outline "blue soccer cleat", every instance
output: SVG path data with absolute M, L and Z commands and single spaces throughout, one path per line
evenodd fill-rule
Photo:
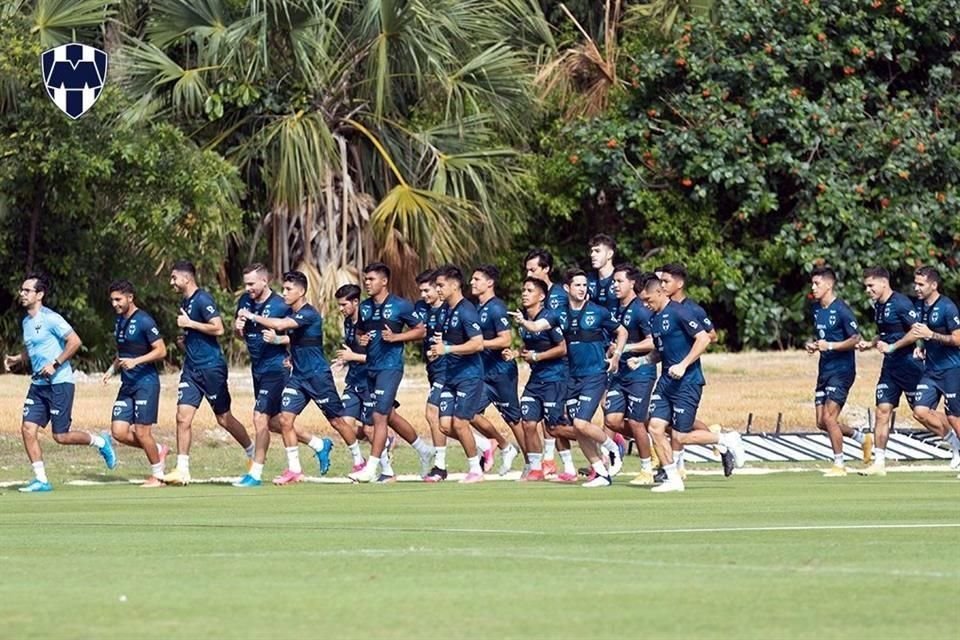
M 315 452 L 319 465 L 320 476 L 327 475 L 331 465 L 330 454 L 334 446 L 332 441 L 328 438 L 323 438 L 323 445 L 321 450 Z
M 105 442 L 104 446 L 99 448 L 99 453 L 103 458 L 108 469 L 113 470 L 117 465 L 117 457 L 112 444 L 110 435 L 105 433 L 103 436 Z
M 262 485 L 262 481 L 254 478 L 250 475 L 246 473 L 241 479 L 236 482 L 232 483 L 232 486 L 240 488 L 249 488 L 258 487 Z
M 36 479 L 34 479 L 31 483 L 23 487 L 18 488 L 18 491 L 23 493 L 44 492 L 49 492 L 53 490 L 52 485 L 48 482 L 42 482 Z

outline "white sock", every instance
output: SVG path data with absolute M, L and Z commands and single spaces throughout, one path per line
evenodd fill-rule
M 381 471 L 382 475 L 394 476 L 395 474 L 392 465 L 391 457 L 388 451 L 389 450 L 385 450 L 380 460 Z
M 253 462 L 248 473 L 253 478 L 256 480 L 262 480 L 262 476 L 264 465 L 265 464 Z
M 607 452 L 615 452 L 619 455 L 619 448 L 612 438 L 608 438 L 600 445 L 603 450 Z
M 479 456 L 467 457 L 468 469 L 470 474 L 477 474 L 482 473 Z
M 945 437 L 944 439 L 950 446 L 954 453 L 960 452 L 960 437 L 957 436 L 956 432 L 951 429 Z
M 597 461 L 592 463 L 591 466 L 595 473 L 599 476 L 608 477 L 608 473 L 606 468 L 602 460 Z
M 576 475 L 576 469 L 573 464 L 572 455 L 572 451 L 568 449 L 569 450 L 560 451 L 559 455 L 563 465 L 564 473 Z
M 873 450 L 874 463 L 878 466 L 885 466 L 885 449 L 875 447 Z
M 551 461 L 554 460 L 554 457 L 556 445 L 556 438 L 544 438 L 544 443 L 543 460 Z
M 176 470 L 182 473 L 189 473 L 189 455 L 178 454 L 177 457 Z
M 45 483 L 49 482 L 45 470 L 44 461 L 40 461 L 34 462 L 31 464 L 36 479 L 41 482 Z
M 301 473 L 302 469 L 299 457 L 299 447 L 295 445 L 291 447 L 285 447 L 289 470 L 295 473 Z
M 164 466 L 162 463 L 159 463 L 151 465 L 151 475 L 157 478 L 162 478 L 164 475 Z
M 652 462 L 651 458 L 640 458 L 641 467 L 641 471 L 648 472 L 652 472 Z
M 380 465 L 381 459 L 371 455 L 367 460 L 365 468 L 372 469 L 375 473 Z
M 348 445 L 348 449 L 352 455 L 354 464 L 358 464 L 362 462 L 363 458 L 360 448 L 359 443 L 355 441 L 352 445 Z
M 244 448 L 247 457 L 252 460 L 255 454 L 255 443 L 251 442 L 251 444 Z
M 431 453 L 432 447 L 428 445 L 419 437 L 418 437 L 410 444 L 420 455 L 425 456 Z
M 312 436 L 308 444 L 309 447 L 316 452 L 322 451 L 324 447 L 324 440 L 316 436 Z
M 856 429 L 851 437 L 858 443 L 863 444 L 865 437 L 863 431 L 859 429 Z
M 675 464 L 678 470 L 685 468 L 684 459 L 684 449 L 673 451 L 674 464 Z
M 100 448 L 104 447 L 106 443 L 105 440 L 102 436 L 95 434 L 90 434 L 91 440 L 89 446 L 96 448 Z
M 446 446 L 441 447 L 435 447 L 435 452 L 434 465 L 439 469 L 446 470 Z
M 480 451 L 485 453 L 492 448 L 491 441 L 487 438 L 478 432 L 474 431 L 474 436 L 476 445 Z
M 676 463 L 673 463 L 662 466 L 667 476 L 668 482 L 682 482 L 679 473 Z
M 530 471 L 542 471 L 542 467 L 543 453 L 529 453 L 530 463 Z
M 836 466 L 840 466 L 840 467 L 844 466 L 844 457 L 842 453 L 838 454 L 834 454 L 834 465 Z

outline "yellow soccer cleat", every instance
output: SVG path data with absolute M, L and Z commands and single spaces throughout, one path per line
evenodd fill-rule
M 685 467 L 678 469 L 678 473 L 681 480 L 684 481 L 687 479 L 687 473 Z
M 886 470 L 884 465 L 879 465 L 875 463 L 857 472 L 862 476 L 886 476 Z
M 640 471 L 632 481 L 628 484 L 636 486 L 641 486 L 652 485 L 654 481 L 653 473 L 649 471 Z
M 848 475 L 847 470 L 844 466 L 838 465 L 834 465 L 829 469 L 823 473 L 823 477 L 844 477 Z
M 171 472 L 164 475 L 162 479 L 165 484 L 185 486 L 189 484 L 191 480 L 189 472 L 182 472 L 178 469 L 176 469 Z
M 651 440 L 651 463 L 653 468 L 657 468 L 661 466 L 661 464 L 655 446 L 654 447 Z
M 874 439 L 873 434 L 867 432 L 864 436 L 864 440 L 861 446 L 862 450 L 862 460 L 865 465 L 870 465 L 873 458 L 873 447 Z

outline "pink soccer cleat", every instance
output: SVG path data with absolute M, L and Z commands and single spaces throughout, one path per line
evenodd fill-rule
M 273 479 L 273 484 L 280 486 L 300 482 L 304 480 L 304 474 L 301 472 L 294 472 L 289 469 L 287 469 L 283 474 Z
M 484 481 L 484 477 L 483 473 L 472 472 L 467 474 L 464 478 L 459 481 L 460 484 L 470 484 L 479 483 Z
M 577 476 L 578 475 L 564 472 L 559 474 L 554 478 L 553 477 L 552 482 L 563 483 L 575 483 L 579 480 Z

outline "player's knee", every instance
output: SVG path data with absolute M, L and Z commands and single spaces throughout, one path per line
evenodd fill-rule
M 929 418 L 931 412 L 928 407 L 918 405 L 918 406 L 913 407 L 913 417 L 917 420 L 922 422 L 926 422 Z
M 65 444 L 68 439 L 68 433 L 53 433 L 52 436 L 54 441 L 60 444 Z

